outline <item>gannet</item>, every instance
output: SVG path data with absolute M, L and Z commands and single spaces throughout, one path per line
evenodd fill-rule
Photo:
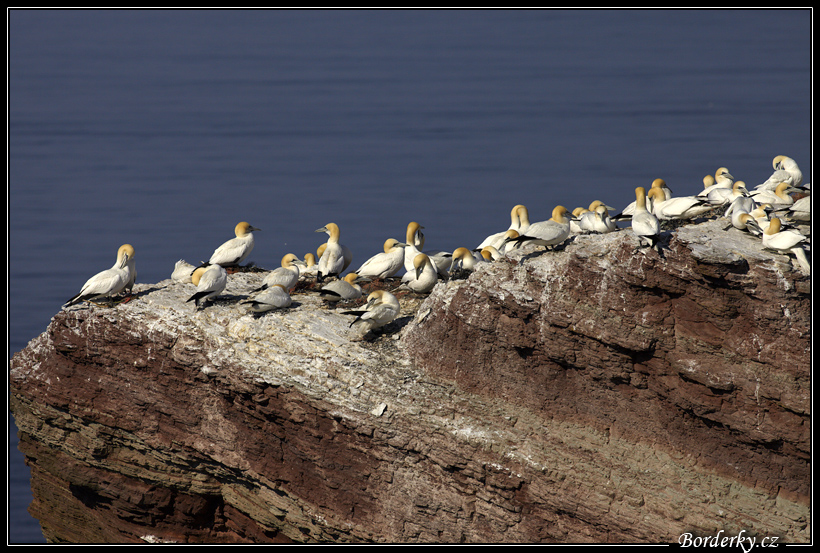
M 709 174 L 703 177 L 703 179 L 704 190 L 708 189 L 712 186 L 716 184 L 716 182 L 714 176 L 710 174 Z
M 413 245 L 417 253 L 425 253 L 430 259 L 434 268 L 440 277 L 445 280 L 449 278 L 447 268 L 451 262 L 451 252 L 442 250 L 428 250 L 424 249 L 425 237 L 420 229 L 425 227 L 418 226 L 414 236 Z M 405 252 L 405 269 L 407 270 L 407 256 Z
M 747 196 L 748 194 L 744 181 L 735 181 L 730 188 L 714 188 L 706 194 L 707 201 L 714 206 L 721 206 L 731 202 L 738 197 Z
M 342 313 L 345 314 L 356 315 L 356 318 L 350 323 L 349 328 L 355 327 L 360 333 L 362 337 L 371 331 L 376 330 L 392 322 L 398 315 L 400 311 L 400 305 L 396 297 L 392 294 L 384 290 L 376 290 L 368 295 L 366 304 L 364 310 L 348 311 Z
M 525 206 L 521 205 L 518 210 L 519 226 L 517 229 L 507 229 L 510 230 L 514 230 L 520 235 L 525 233 L 529 227 L 531 223 L 530 222 L 528 210 Z M 496 248 L 500 249 L 497 245 Z
M 406 244 L 392 238 L 388 238 L 383 245 L 383 252 L 376 254 L 362 264 L 362 266 L 354 272 L 363 277 L 369 277 L 381 279 L 385 279 L 393 276 L 404 267 L 404 252 Z
M 316 261 L 316 257 L 313 253 L 307 252 L 304 257 L 304 266 L 300 266 L 300 276 L 311 277 L 315 277 L 317 273 L 318 267 Z
M 514 239 L 518 239 L 520 235 L 518 231 L 511 229 L 504 233 L 504 240 L 499 247 L 488 246 L 482 249 L 482 251 L 488 248 L 495 250 L 495 254 L 500 256 L 515 249 L 515 244 Z
M 763 233 L 762 240 L 764 248 L 765 248 L 785 253 L 789 251 L 794 247 L 806 241 L 806 237 L 798 232 L 791 230 L 781 230 L 781 219 L 777 217 L 772 217 L 769 225 Z
M 647 242 L 650 247 L 655 246 L 658 242 L 661 234 L 659 219 L 647 209 L 647 195 L 646 190 L 642 187 L 635 188 L 636 204 L 634 213 L 632 217 L 631 224 L 633 231 L 638 238 L 640 244 Z M 660 191 L 652 194 L 662 194 Z
M 763 232 L 756 220 L 749 212 L 737 211 L 731 217 L 732 226 L 740 230 L 743 230 L 757 236 L 761 236 Z
M 334 223 L 330 223 L 315 231 L 328 233 L 329 237 L 326 247 L 322 253 L 318 264 L 317 275 L 317 281 L 322 282 L 324 278 L 337 276 L 344 270 L 345 266 L 344 247 L 339 243 L 340 233 L 340 228 Z
M 284 309 L 288 307 L 292 304 L 292 299 L 285 287 L 280 284 L 273 284 L 263 292 L 252 299 L 240 303 L 245 304 L 249 304 L 251 311 L 258 313 L 262 313 L 274 310 Z
M 782 155 L 778 155 L 773 159 L 772 164 L 774 171 L 768 179 L 755 187 L 755 190 L 773 190 L 782 182 L 787 182 L 790 186 L 797 187 L 802 184 L 803 175 L 797 164 L 792 158 Z
M 767 203 L 772 205 L 775 209 L 791 205 L 795 202 L 789 193 L 793 187 L 787 182 L 782 182 L 777 184 L 774 190 L 766 189 L 755 190 L 748 195 L 759 204 Z
M 617 230 L 615 223 L 611 220 L 606 205 L 598 205 L 595 209 L 584 213 L 578 224 L 583 231 L 589 233 L 608 233 Z
M 455 250 L 452 255 L 452 260 L 448 271 L 451 277 L 456 278 L 465 277 L 475 270 L 477 264 L 486 260 L 481 253 L 480 260 L 475 257 L 471 251 L 464 247 L 460 247 Z M 482 250 L 493 246 L 486 246 Z M 488 255 L 490 255 L 488 249 Z
M 363 293 L 362 287 L 355 283 L 356 279 L 361 276 L 354 272 L 350 272 L 341 280 L 335 280 L 322 287 L 319 293 L 320 298 L 327 302 L 334 303 L 341 301 L 348 301 L 360 298 Z
M 198 310 L 201 304 L 218 296 L 225 289 L 227 282 L 227 272 L 220 264 L 214 264 L 206 267 L 200 267 L 196 269 L 192 275 L 192 282 L 196 287 L 196 292 L 185 302 L 195 301 L 195 310 Z
M 672 198 L 672 191 L 668 186 L 664 179 L 657 178 L 652 181 L 650 189 L 658 188 L 662 190 L 666 199 Z M 610 218 L 614 221 L 619 221 L 631 218 L 637 202 L 633 201 L 618 214 Z M 651 198 L 647 198 L 646 208 L 651 212 L 652 210 Z M 703 179 L 710 178 L 714 184 L 714 179 L 711 175 L 707 175 L 708 176 Z
M 180 259 L 175 265 L 174 271 L 172 272 L 171 279 L 176 282 L 183 283 L 191 283 L 191 276 L 196 267 L 192 265 L 184 260 Z
M 348 268 L 353 258 L 352 251 L 345 245 L 341 245 L 344 261 L 341 272 Z M 322 255 L 327 247 L 328 243 L 322 243 L 317 249 L 315 258 L 321 259 Z M 316 269 L 313 274 L 318 274 L 318 263 Z
M 296 255 L 288 252 L 281 260 L 281 266 L 273 270 L 265 276 L 260 287 L 252 291 L 259 292 L 275 285 L 282 285 L 288 293 L 291 293 L 298 283 L 300 274 L 300 270 L 298 265 L 299 259 Z
M 718 186 L 726 188 L 730 188 L 734 181 L 734 177 L 731 175 L 726 167 L 721 167 L 716 170 L 715 177 L 715 186 Z
M 729 206 L 724 213 L 724 217 L 731 218 L 734 214 L 744 212 L 749 213 L 759 205 L 752 198 L 747 195 L 741 195 L 731 200 Z
M 708 212 L 714 208 L 705 198 L 694 196 L 673 197 L 667 200 L 662 191 L 655 189 L 650 189 L 648 194 L 652 199 L 652 213 L 660 220 L 688 220 Z
M 777 217 L 772 217 L 769 226 L 763 231 L 762 242 L 764 248 L 776 251 L 780 253 L 791 253 L 795 255 L 798 263 L 807 274 L 810 274 L 810 266 L 802 245 L 807 239 L 807 238 L 798 232 L 793 230 L 781 230 L 781 220 Z
M 406 272 L 411 272 L 415 270 L 414 262 L 415 258 L 418 254 L 423 253 L 420 248 L 423 247 L 423 240 L 418 241 L 418 234 L 423 227 L 418 223 L 414 221 L 407 224 L 404 254 L 404 267 Z M 438 274 L 439 270 L 434 261 L 430 259 L 434 269 Z M 419 245 L 417 246 L 417 241 Z
M 586 215 L 590 212 L 588 208 L 582 207 L 577 207 L 572 210 L 572 218 L 570 222 L 570 234 L 582 234 L 590 231 L 591 223 L 586 219 L 590 219 L 592 215 Z
M 423 253 L 419 253 L 414 259 L 414 267 L 412 271 L 408 271 L 402 278 L 402 285 L 417 293 L 422 294 L 430 292 L 436 284 L 438 280 L 438 274 L 434 265 L 430 257 Z
M 757 206 L 749 212 L 755 219 L 759 227 L 764 231 L 767 229 L 770 223 L 771 213 L 773 210 L 772 206 L 768 204 L 762 204 Z
M 495 261 L 499 259 L 503 256 L 498 250 L 498 249 L 492 246 L 485 246 L 480 252 L 482 256 L 486 261 L 490 262 Z M 513 231 L 511 232 L 515 232 L 517 238 L 517 232 Z
M 236 237 L 227 241 L 217 248 L 209 259 L 208 264 L 212 265 L 216 264 L 226 267 L 238 265 L 248 257 L 254 247 L 254 241 L 253 232 L 261 230 L 252 226 L 246 222 L 239 222 L 235 228 L 235 233 Z
M 67 307 L 85 301 L 93 301 L 111 296 L 122 292 L 129 284 L 133 287 L 133 282 L 136 276 L 135 266 L 132 262 L 135 254 L 134 248 L 129 244 L 123 244 L 118 250 L 116 263 L 109 269 L 101 272 L 88 279 L 79 293 L 68 300 L 63 307 Z
M 795 201 L 792 205 L 791 205 L 783 209 L 787 217 L 793 221 L 806 222 L 810 222 L 811 218 L 811 213 L 810 209 L 811 205 L 811 196 L 805 196 Z
M 474 249 L 478 250 L 491 245 L 497 248 L 503 243 L 505 231 L 502 231 L 488 236 Z M 520 204 L 513 207 L 510 213 L 511 223 L 507 230 L 518 230 L 521 225 L 520 213 L 522 209 L 526 212 L 526 207 Z
M 515 244 L 515 247 L 519 247 L 523 244 L 528 244 L 543 245 L 546 249 L 553 248 L 563 242 L 569 237 L 570 231 L 570 217 L 567 216 L 569 212 L 565 207 L 559 205 L 554 208 L 551 219 L 530 224 L 525 234 L 521 235 L 517 238 L 513 239 L 508 239 L 508 241 Z

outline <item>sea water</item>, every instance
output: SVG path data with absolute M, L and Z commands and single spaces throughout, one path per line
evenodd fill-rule
M 201 262 L 244 220 L 261 229 L 249 262 L 272 269 L 287 252 L 302 256 L 327 239 L 313 231 L 332 221 L 341 227 L 341 241 L 354 251 L 354 265 L 379 252 L 385 238 L 403 239 L 407 222 L 422 223 L 429 249 L 475 247 L 486 235 L 508 228 L 510 207 L 525 203 L 533 221 L 549 218 L 554 205 L 586 206 L 597 198 L 618 209 L 634 200 L 634 188 L 663 177 L 678 196 L 699 192 L 703 177 L 722 166 L 752 187 L 771 175 L 774 155 L 793 157 L 811 181 L 811 12 L 807 10 L 632 10 L 308 11 L 30 10 L 9 10 L 8 292 L 9 357 L 46 329 L 50 319 L 90 276 L 113 265 L 119 245 L 134 244 L 139 284 L 167 280 L 177 259 Z M 17 448 L 16 428 L 9 417 L 9 542 L 43 542 L 38 523 L 25 511 L 31 500 L 28 471 Z

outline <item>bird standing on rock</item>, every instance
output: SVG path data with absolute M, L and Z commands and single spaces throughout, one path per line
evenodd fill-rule
M 205 267 L 199 267 L 192 273 L 192 283 L 197 287 L 196 291 L 186 302 L 195 301 L 195 310 L 199 310 L 200 306 L 218 296 L 225 289 L 227 282 L 227 272 L 219 263 Z
M 253 232 L 261 230 L 252 226 L 246 222 L 239 222 L 235 228 L 235 238 L 227 241 L 217 248 L 213 253 L 208 262 L 201 266 L 214 265 L 219 265 L 223 267 L 232 267 L 237 266 L 245 260 L 254 248 L 254 239 Z
M 123 244 L 118 250 L 117 259 L 112 268 L 101 272 L 88 279 L 79 292 L 65 303 L 64 308 L 85 301 L 93 302 L 100 299 L 110 297 L 127 289 L 130 293 L 136 278 L 136 272 L 134 260 L 135 250 L 130 244 Z
M 322 282 L 325 278 L 332 277 L 336 277 L 344 270 L 345 264 L 344 247 L 339 243 L 340 235 L 340 230 L 337 224 L 333 223 L 329 223 L 314 232 L 324 232 L 328 234 L 329 238 L 326 246 L 319 259 L 317 273 L 317 281 Z

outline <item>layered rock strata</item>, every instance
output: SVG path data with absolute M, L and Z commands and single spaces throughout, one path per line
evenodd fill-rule
M 137 298 L 109 309 L 75 308 L 56 314 L 47 331 L 11 360 L 11 404 L 32 478 L 34 501 L 30 508 L 50 542 L 676 542 L 682 533 L 777 536 L 784 542 L 810 541 L 810 281 L 783 256 L 763 251 L 758 240 L 715 222 L 684 226 L 667 235 L 662 253 L 639 248 L 631 231 L 575 238 L 558 252 L 529 248 L 477 269 L 468 279 L 438 284 L 429 297 L 401 296 L 404 313 L 372 341 L 350 342 L 350 316 L 326 307 L 310 292 L 295 294 L 292 309 L 255 318 L 240 302 L 265 276 L 258 273 L 236 273 L 218 302 L 196 313 L 186 301 L 193 286 L 167 282 L 136 286 Z

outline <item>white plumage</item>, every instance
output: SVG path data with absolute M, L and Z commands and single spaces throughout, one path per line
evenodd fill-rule
M 330 223 L 315 231 L 328 233 L 329 238 L 325 248 L 320 257 L 317 270 L 317 279 L 320 283 L 324 278 L 337 276 L 343 271 L 346 266 L 343 246 L 339 243 L 340 235 L 340 228 L 334 223 Z
M 360 310 L 343 312 L 343 314 L 356 315 L 356 318 L 350 323 L 350 327 L 356 329 L 361 337 L 365 336 L 370 331 L 379 329 L 393 321 L 398 315 L 400 311 L 400 305 L 396 297 L 389 292 L 382 290 L 377 290 L 369 294 L 364 310 Z
M 633 231 L 638 238 L 641 244 L 647 243 L 651 247 L 657 245 L 660 235 L 660 223 L 657 217 L 647 209 L 646 205 L 647 201 L 647 195 L 646 190 L 642 187 L 635 188 L 636 201 L 636 205 L 632 219 L 631 224 Z
M 235 238 L 227 241 L 220 246 L 215 250 L 210 258 L 208 263 L 212 265 L 217 264 L 225 267 L 238 265 L 248 257 L 254 247 L 254 240 L 253 231 L 258 231 L 261 229 L 256 228 L 245 222 L 239 222 L 235 228 Z
M 129 292 L 133 286 L 136 276 L 136 271 L 134 261 L 135 250 L 130 244 L 123 244 L 118 250 L 116 262 L 111 268 L 96 274 L 86 281 L 79 293 L 67 301 L 64 308 L 85 301 L 93 301 L 117 294 L 128 288 Z
M 299 260 L 297 256 L 291 253 L 287 253 L 281 260 L 281 266 L 268 273 L 263 280 L 261 286 L 253 291 L 256 292 L 262 291 L 276 285 L 281 285 L 288 293 L 292 292 L 298 282 L 300 274 L 300 270 L 297 264 Z
M 362 264 L 355 273 L 362 277 L 369 277 L 383 279 L 391 277 L 398 273 L 404 265 L 404 254 L 406 244 L 402 243 L 395 239 L 391 238 L 385 241 L 383 245 L 383 251 L 373 256 Z
M 205 267 L 200 267 L 195 270 L 192 276 L 192 282 L 196 287 L 196 291 L 186 302 L 194 301 L 196 306 L 194 310 L 198 310 L 202 304 L 218 296 L 225 289 L 227 282 L 227 272 L 219 263 Z
M 252 312 L 259 313 L 264 313 L 270 311 L 288 308 L 292 303 L 292 299 L 285 287 L 280 284 L 274 284 L 252 299 L 242 302 L 244 304 L 249 304 Z

